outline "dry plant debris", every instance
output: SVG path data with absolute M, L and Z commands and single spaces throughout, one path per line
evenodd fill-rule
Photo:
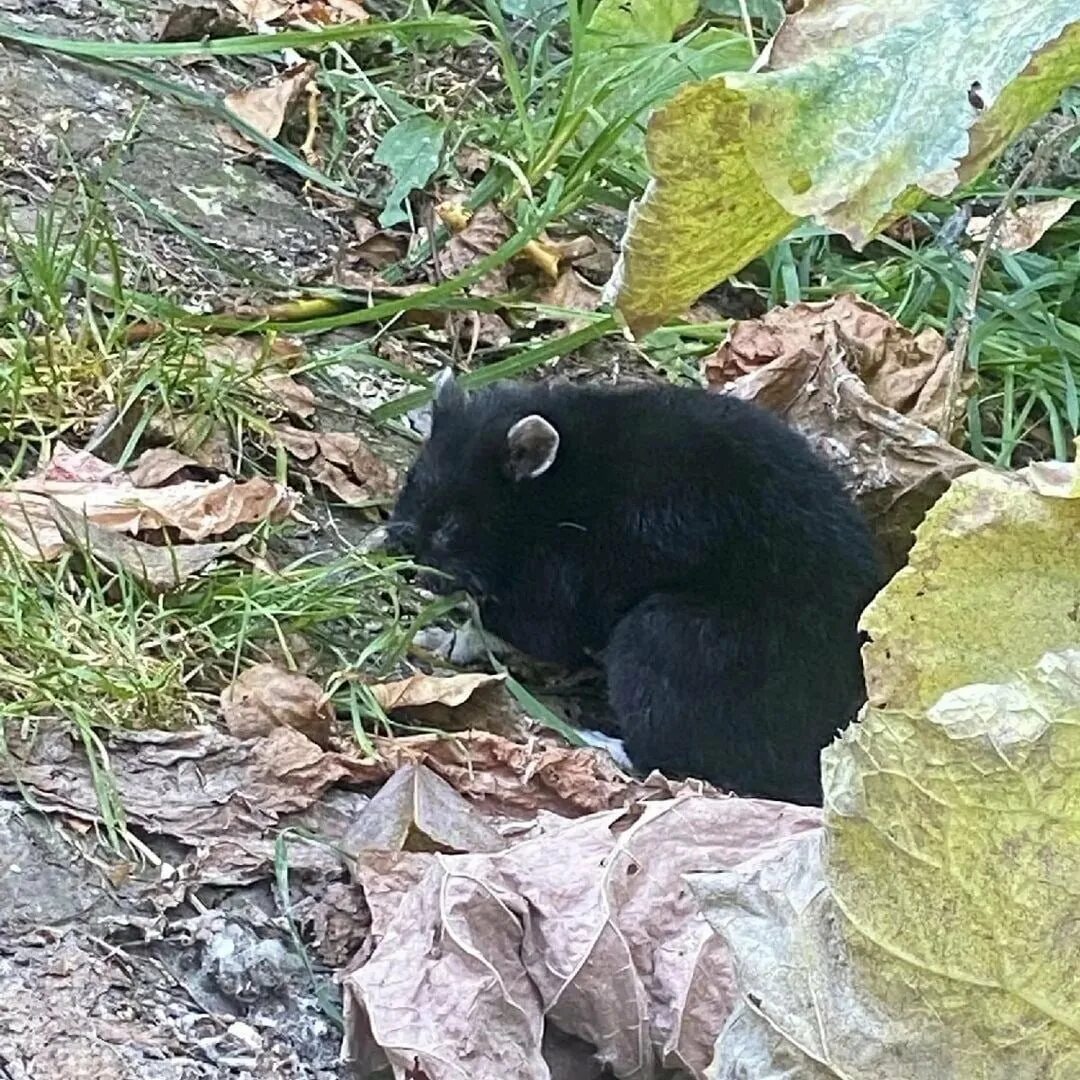
M 943 413 L 950 356 L 940 336 L 929 330 L 915 337 L 871 304 L 849 295 L 820 303 L 802 303 L 769 311 L 763 318 L 735 323 L 727 339 L 704 366 L 709 385 L 772 409 L 808 437 L 814 446 L 846 476 L 856 497 L 874 525 L 890 570 L 903 564 L 916 525 L 953 478 L 978 466 L 976 461 L 933 430 Z

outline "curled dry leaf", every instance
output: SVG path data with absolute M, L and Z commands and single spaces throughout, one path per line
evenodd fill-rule
M 193 41 L 238 35 L 242 27 L 242 22 L 237 11 L 229 6 L 222 0 L 203 0 L 195 3 L 177 3 L 169 12 L 158 36 L 161 41 Z
M 464 704 L 479 688 L 503 684 L 505 675 L 477 674 L 464 674 L 448 676 L 434 676 L 422 674 L 415 674 L 405 679 L 369 686 L 371 693 L 385 711 L 428 705 L 438 703 L 453 707 Z
M 485 205 L 470 215 L 458 204 L 449 203 L 440 206 L 437 212 L 453 233 L 437 256 L 438 265 L 443 277 L 453 277 L 468 269 L 479 260 L 493 253 L 513 235 L 514 227 L 507 217 L 493 205 Z M 471 294 L 481 297 L 494 297 L 504 295 L 508 290 L 508 268 L 502 265 L 469 286 Z
M 303 24 L 336 25 L 351 23 L 363 23 L 369 20 L 370 16 L 363 6 L 353 0 L 302 0 L 287 11 L 286 20 L 289 24 Z
M 315 413 L 315 395 L 310 388 L 299 383 L 285 372 L 304 356 L 304 348 L 290 338 L 278 337 L 268 341 L 259 337 L 228 336 L 204 346 L 204 357 L 210 363 L 222 368 L 251 376 L 253 387 L 291 415 L 305 420 Z
M 705 363 L 709 384 L 774 410 L 809 438 L 817 450 L 840 469 L 875 527 L 886 563 L 893 569 L 901 566 L 912 541 L 912 531 L 952 478 L 977 466 L 975 460 L 935 434 L 926 424 L 942 416 L 950 356 L 940 350 L 940 339 L 925 334 L 914 337 L 868 303 L 848 296 L 821 304 L 797 304 L 734 325 L 728 341 Z
M 407 765 L 397 771 L 371 800 L 344 839 L 341 847 L 352 856 L 363 850 L 444 852 L 449 853 L 495 851 L 505 848 L 505 841 L 475 808 L 438 775 L 422 765 Z
M 681 878 L 702 865 L 724 870 L 777 849 L 819 824 L 818 811 L 759 801 L 691 796 L 593 815 L 518 842 L 495 854 L 433 855 L 423 876 L 409 875 L 397 895 L 383 891 L 370 896 L 373 923 L 382 930 L 373 953 L 345 976 L 346 1043 L 369 1069 L 379 1062 L 377 1046 L 395 1069 L 418 1068 L 435 1080 L 463 1073 L 478 1080 L 549 1078 L 542 1037 L 549 1027 L 584 1041 L 620 1076 L 652 1076 L 657 1063 L 701 1078 L 711 1057 L 714 1040 L 736 1000 L 731 962 L 721 939 L 712 934 Z M 366 891 L 367 869 L 357 868 Z
M 292 0 L 228 0 L 231 4 L 250 24 L 271 22 L 279 18 L 290 6 Z
M 139 488 L 159 487 L 175 480 L 206 479 L 207 468 L 195 459 L 171 447 L 155 447 L 144 451 L 134 463 L 128 473 L 133 484 Z
M 643 781 L 631 779 L 619 769 L 607 753 L 584 747 L 570 747 L 534 737 L 522 742 L 485 731 L 457 732 L 453 738 L 431 734 L 375 739 L 380 758 L 396 767 L 420 761 L 444 778 L 457 790 L 493 816 L 509 818 L 533 818 L 539 810 L 569 818 L 625 806 L 639 800 L 666 798 L 687 793 L 721 797 L 718 791 L 700 781 L 673 782 L 655 772 Z
M 290 107 L 301 97 L 317 68 L 315 62 L 306 62 L 289 69 L 271 85 L 263 87 L 254 87 L 229 93 L 225 96 L 224 103 L 228 111 L 269 139 L 276 139 L 281 130 Z M 219 131 L 224 141 L 245 150 L 251 150 L 252 144 L 235 130 L 222 126 Z
M 402 710 L 422 722 L 448 730 L 476 729 L 489 731 L 511 738 L 522 738 L 530 725 L 520 708 L 505 689 L 504 676 L 474 673 L 438 676 L 419 673 L 397 681 L 373 685 L 369 688 L 379 705 L 387 712 Z
M 275 728 L 287 726 L 301 732 L 317 745 L 325 749 L 329 745 L 334 709 L 320 685 L 308 677 L 270 663 L 262 663 L 246 668 L 221 694 L 222 714 L 229 732 L 239 738 L 248 739 L 268 736 Z
M 388 498 L 396 492 L 399 482 L 397 470 L 382 460 L 357 436 L 352 433 L 307 431 L 286 425 L 277 425 L 272 429 L 274 438 L 295 458 L 304 463 L 309 474 L 349 505 L 369 504 L 374 501 Z
M 211 536 L 225 534 L 237 526 L 266 520 L 279 521 L 289 514 L 295 501 L 289 489 L 261 478 L 238 482 L 224 477 L 212 482 L 188 481 L 159 488 L 138 488 L 125 473 L 85 452 L 75 453 L 59 443 L 52 462 L 37 475 L 15 482 L 11 495 L 33 507 L 27 516 L 40 521 L 42 513 L 40 499 L 48 499 L 106 529 L 134 534 L 166 528 L 175 529 L 181 539 L 199 541 Z M 16 521 L 18 513 L 9 504 L 8 514 Z
M 98 561 L 111 568 L 124 571 L 158 591 L 174 589 L 247 543 L 249 536 L 242 536 L 229 542 L 172 544 L 157 545 L 145 543 L 125 534 L 107 529 L 90 521 L 83 515 L 50 501 L 48 505 L 64 546 L 87 551 Z
M 996 249 L 1011 252 L 1026 251 L 1035 245 L 1049 229 L 1066 215 L 1077 200 L 1070 197 L 1059 197 L 1036 202 L 1008 211 L 1005 215 L 997 231 L 994 245 Z M 993 215 L 970 219 L 966 231 L 970 238 L 981 243 L 986 239 Z
M 359 216 L 352 220 L 357 239 L 346 247 L 343 262 L 349 266 L 354 267 L 358 265 L 375 271 L 379 271 L 404 258 L 408 251 L 409 239 L 404 233 L 380 229 L 367 219 Z
M 52 503 L 45 497 L 7 491 L 0 493 L 0 527 L 4 536 L 23 557 L 36 561 L 52 561 L 68 550 L 68 545 L 54 518 Z

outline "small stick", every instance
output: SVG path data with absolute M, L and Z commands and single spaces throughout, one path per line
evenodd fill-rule
M 982 277 L 1004 221 L 1014 204 L 1017 195 L 1033 176 L 1043 171 L 1051 156 L 1065 139 L 1080 133 L 1080 123 L 1072 123 L 1041 143 L 1010 185 L 991 217 L 973 268 L 971 278 L 965 295 L 953 348 L 953 355 L 946 386 L 946 395 L 939 433 L 949 443 L 957 421 L 956 412 L 963 373 L 967 369 L 971 335 L 976 315 Z

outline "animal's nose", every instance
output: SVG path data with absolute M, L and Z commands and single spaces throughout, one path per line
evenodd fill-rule
M 391 554 L 414 554 L 419 531 L 414 523 L 407 521 L 389 521 L 385 527 L 385 535 L 384 550 Z

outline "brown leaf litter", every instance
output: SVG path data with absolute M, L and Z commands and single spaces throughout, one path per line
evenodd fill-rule
M 364 1072 L 388 1060 L 397 1072 L 410 1068 L 435 1080 L 466 1074 L 475 1080 L 547 1080 L 551 1073 L 544 1057 L 544 1034 L 549 1027 L 581 1040 L 578 1075 L 588 1075 L 592 1046 L 616 1076 L 653 1076 L 654 1062 L 704 1078 L 718 1032 L 736 1002 L 735 975 L 727 949 L 701 916 L 682 876 L 704 866 L 717 871 L 771 855 L 794 836 L 820 825 L 819 811 L 763 801 L 692 796 L 564 821 L 495 853 L 415 856 L 397 889 L 366 888 L 371 877 L 385 878 L 385 859 L 373 869 L 360 858 L 355 870 L 368 898 L 375 946 L 345 975 L 347 1048 Z
M 225 336 L 204 344 L 203 354 L 208 363 L 227 371 L 233 371 L 250 377 L 253 390 L 292 416 L 301 419 L 308 419 L 314 414 L 316 405 L 314 392 L 291 377 L 287 371 L 306 356 L 303 346 L 292 339 L 280 336 L 269 339 L 259 336 Z
M 941 423 L 952 356 L 932 329 L 915 336 L 871 304 L 853 296 L 841 296 L 822 303 L 802 303 L 769 311 L 763 318 L 734 323 L 726 342 L 706 361 L 705 372 L 709 385 L 774 410 L 805 435 L 824 457 L 836 464 L 874 525 L 887 564 L 893 569 L 901 565 L 911 544 L 913 529 L 953 477 L 976 467 L 977 462 L 936 433 L 934 425 Z
M 323 750 L 292 726 L 278 726 L 264 736 L 244 739 L 215 730 L 116 732 L 104 736 L 111 773 L 128 824 L 152 836 L 170 837 L 191 849 L 189 876 L 193 881 L 238 885 L 266 875 L 274 863 L 274 833 L 300 815 L 316 812 L 328 790 L 344 780 L 353 785 L 381 782 L 390 774 L 389 766 Z M 0 788 L 32 792 L 35 807 L 76 820 L 100 823 L 101 814 L 94 774 L 80 741 L 62 723 L 42 721 L 33 739 L 23 739 L 16 725 L 7 726 L 8 755 L 0 759 Z M 336 864 L 336 859 L 321 848 L 297 844 L 289 859 L 296 870 Z M 354 807 L 345 820 L 356 819 Z
M 369 803 L 341 842 L 342 849 L 354 857 L 364 850 L 459 853 L 501 850 L 507 845 L 502 836 L 483 815 L 445 780 L 423 765 L 408 765 L 396 771 Z
M 330 490 L 347 505 L 360 506 L 391 498 L 397 490 L 400 482 L 397 470 L 385 462 L 357 436 L 351 433 L 309 431 L 286 425 L 275 425 L 271 430 L 272 438 L 285 448 L 288 453 L 303 465 L 304 471 L 314 480 Z
M 311 678 L 271 663 L 261 663 L 246 668 L 221 694 L 221 711 L 227 730 L 238 738 L 247 739 L 269 736 L 276 728 L 287 726 L 299 731 L 324 750 L 329 747 L 334 709 L 322 687 Z
M 228 111 L 268 139 L 276 139 L 282 129 L 288 112 L 303 95 L 317 70 L 317 64 L 310 61 L 289 68 L 269 85 L 252 87 L 225 94 L 224 105 Z M 253 144 L 235 129 L 225 124 L 219 124 L 218 129 L 219 138 L 228 145 L 248 153 L 254 149 Z
M 284 487 L 261 478 L 241 481 L 225 477 L 210 481 L 187 480 L 156 487 L 138 487 L 131 475 L 85 451 L 76 451 L 59 442 L 50 461 L 33 476 L 16 481 L 0 495 L 0 522 L 18 550 L 30 559 L 52 559 L 78 543 L 96 552 L 95 541 L 101 542 L 102 557 L 137 570 L 154 584 L 176 583 L 238 545 L 234 543 L 204 546 L 203 550 L 182 552 L 177 544 L 163 545 L 161 553 L 146 550 L 150 545 L 116 541 L 105 545 L 104 533 L 139 535 L 169 530 L 181 541 L 202 541 L 214 536 L 224 536 L 239 526 L 284 519 L 291 511 L 296 497 Z M 152 480 L 161 480 L 162 469 L 153 469 Z
M 503 675 L 472 673 L 447 675 L 431 675 L 416 673 L 400 680 L 370 685 L 368 689 L 384 712 L 402 712 L 420 723 L 449 731 L 479 729 L 521 741 L 531 724 L 520 707 L 506 689 Z
M 1047 231 L 1067 214 L 1077 200 L 1071 197 L 1057 197 L 1035 202 L 1007 211 L 998 229 L 994 244 L 995 249 L 1012 253 L 1026 251 L 1035 245 Z M 967 236 L 979 243 L 985 242 L 993 215 L 970 219 L 966 229 Z

